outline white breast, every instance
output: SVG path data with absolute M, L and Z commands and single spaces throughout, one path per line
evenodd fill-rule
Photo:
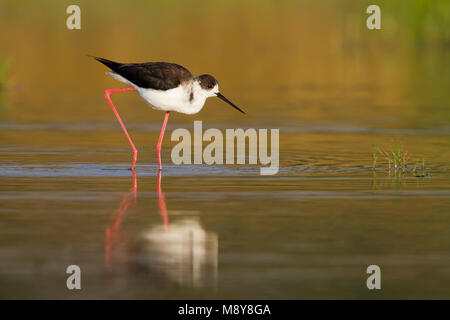
M 191 83 L 187 85 L 180 85 L 175 88 L 167 90 L 160 90 L 140 88 L 121 76 L 113 72 L 108 73 L 116 79 L 133 86 L 146 103 L 147 102 L 153 109 L 167 111 L 174 111 L 186 114 L 194 114 L 199 112 L 202 108 L 206 100 L 206 97 L 198 92 L 198 89 Z M 193 99 L 191 99 L 191 92 L 193 95 Z
M 174 111 L 187 114 L 193 114 L 199 112 L 202 108 L 206 99 L 201 100 L 199 99 L 190 99 L 190 95 L 192 91 L 188 86 L 179 85 L 178 87 L 172 89 L 166 90 L 161 90 L 147 89 L 137 88 L 137 90 L 143 99 L 155 109 L 159 110 L 170 111 Z

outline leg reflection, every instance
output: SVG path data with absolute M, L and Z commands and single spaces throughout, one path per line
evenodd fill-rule
M 129 193 L 125 194 L 122 198 L 120 202 L 117 215 L 113 222 L 106 228 L 105 235 L 105 264 L 108 269 L 111 266 L 112 256 L 116 248 L 120 242 L 120 231 L 122 223 L 128 211 L 136 204 L 137 194 L 137 176 L 135 171 L 132 171 L 132 180 L 133 178 L 132 187 Z
M 159 212 L 163 220 L 164 230 L 167 231 L 168 223 L 167 207 L 166 206 L 165 195 L 163 191 L 162 193 L 161 180 L 162 176 L 161 175 L 161 171 L 159 171 L 158 174 L 158 184 L 157 188 L 158 194 L 158 198 Z

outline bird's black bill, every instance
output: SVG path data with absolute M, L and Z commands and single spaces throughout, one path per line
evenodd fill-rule
M 240 109 L 240 108 L 235 105 L 221 94 L 222 93 L 216 93 L 217 97 L 224 101 L 233 107 L 237 110 L 244 114 L 246 114 L 245 112 Z

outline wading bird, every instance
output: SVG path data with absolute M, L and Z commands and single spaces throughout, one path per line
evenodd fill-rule
M 197 77 L 193 77 L 189 70 L 177 64 L 162 62 L 134 63 L 119 63 L 97 57 L 92 57 L 111 69 L 108 74 L 120 81 L 132 86 L 131 88 L 115 89 L 111 89 L 105 90 L 105 96 L 124 132 L 130 144 L 133 151 L 133 160 L 131 170 L 134 170 L 137 158 L 137 150 L 132 141 L 119 115 L 110 98 L 111 93 L 130 91 L 137 91 L 145 102 L 149 104 L 153 109 L 166 111 L 165 116 L 157 145 L 157 150 L 159 166 L 159 170 L 162 170 L 161 161 L 161 146 L 169 115 L 171 111 L 187 114 L 194 114 L 199 112 L 203 107 L 207 98 L 212 97 L 218 97 L 239 111 L 245 114 L 243 111 L 222 95 L 219 91 L 217 80 L 212 75 L 204 74 Z

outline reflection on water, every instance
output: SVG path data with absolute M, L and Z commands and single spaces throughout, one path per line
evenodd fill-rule
M 117 254 L 120 250 L 121 236 L 121 229 L 123 221 L 131 208 L 136 204 L 137 194 L 137 175 L 135 171 L 132 171 L 133 184 L 130 192 L 125 194 L 120 201 L 116 216 L 112 224 L 107 227 L 105 233 L 105 264 L 107 268 L 111 268 L 111 261 L 115 258 L 111 255 Z
M 122 229 L 125 218 L 130 214 L 137 201 L 137 173 L 132 170 L 132 187 L 129 193 L 123 195 L 111 224 L 107 226 L 105 233 L 105 266 L 107 270 L 122 275 L 126 272 L 139 270 L 157 276 L 160 283 L 169 281 L 183 286 L 194 287 L 208 286 L 213 287 L 217 286 L 218 264 L 218 237 L 216 233 L 206 231 L 195 217 L 184 218 L 169 224 L 165 195 L 162 189 L 161 182 L 162 178 L 161 171 L 159 171 L 157 188 L 159 212 L 162 218 L 162 224 L 147 229 L 130 241 L 131 235 L 123 233 Z
M 161 170 L 159 170 L 158 173 L 158 185 L 157 189 L 158 195 L 158 200 L 159 212 L 163 220 L 164 230 L 167 231 L 168 221 L 167 209 L 166 205 L 165 196 L 164 192 L 162 191 L 161 182 L 162 177 Z
M 216 233 L 208 232 L 204 229 L 196 219 L 190 218 L 178 221 L 170 224 L 168 229 L 163 226 L 158 226 L 150 229 L 141 236 L 146 242 L 145 249 L 151 262 L 157 264 L 167 277 L 181 285 L 192 286 L 216 286 L 218 270 L 218 238 Z

